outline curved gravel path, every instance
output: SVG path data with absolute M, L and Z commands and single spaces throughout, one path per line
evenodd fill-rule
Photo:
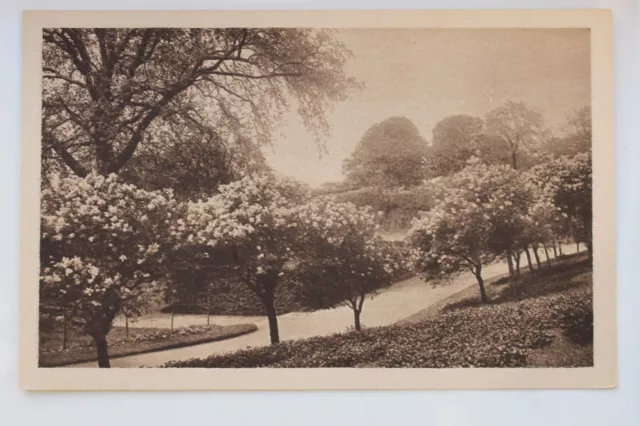
M 416 277 L 411 278 L 397 283 L 365 302 L 361 318 L 363 326 L 370 327 L 390 325 L 410 316 L 470 286 L 478 284 L 473 274 L 465 274 L 456 278 L 451 284 L 436 287 L 432 287 Z M 247 323 L 253 323 L 259 328 L 255 332 L 227 340 L 187 347 L 118 358 L 111 360 L 112 367 L 156 367 L 173 360 L 184 360 L 192 358 L 203 358 L 216 353 L 224 353 L 256 346 L 269 345 L 269 331 L 266 317 L 228 316 L 211 316 L 211 323 L 221 325 Z M 347 306 L 333 309 L 299 313 L 290 313 L 279 316 L 278 321 L 281 340 L 290 340 L 330 334 L 344 331 L 353 325 L 353 313 Z M 165 328 L 170 326 L 170 314 L 153 314 L 139 319 L 129 326 L 136 327 L 154 327 Z M 178 327 L 199 324 L 206 324 L 206 315 L 175 315 L 174 326 Z M 507 272 L 506 262 L 502 262 L 485 267 L 483 273 L 485 280 Z M 97 367 L 96 362 L 68 366 L 74 368 Z M 575 245 L 563 247 L 565 254 L 575 253 Z M 122 325 L 119 320 L 116 325 Z

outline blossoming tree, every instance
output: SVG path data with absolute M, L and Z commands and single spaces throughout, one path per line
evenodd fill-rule
M 391 284 L 394 277 L 403 271 L 402 264 L 393 248 L 376 234 L 375 217 L 367 206 L 359 208 L 350 203 L 341 203 L 328 200 L 314 200 L 299 207 L 300 220 L 307 223 L 303 237 L 309 242 L 309 251 L 303 262 L 296 267 L 295 278 L 303 288 L 303 293 L 313 307 L 326 308 L 344 304 L 353 310 L 355 330 L 361 331 L 360 317 L 366 297 L 382 288 Z
M 116 315 L 126 311 L 126 315 L 135 315 L 158 294 L 164 274 L 162 265 L 164 260 L 168 242 L 166 230 L 178 205 L 170 191 L 149 192 L 121 182 L 115 175 L 105 176 L 91 174 L 84 178 L 73 176 L 51 179 L 49 188 L 43 189 L 41 207 L 41 297 L 53 304 L 67 307 L 73 318 L 82 324 L 84 331 L 94 339 L 99 367 L 110 367 L 106 338 Z
M 208 199 L 187 204 L 185 218 L 180 218 L 172 225 L 171 234 L 179 251 L 188 247 L 190 251 L 199 251 L 202 258 L 200 264 L 221 275 L 233 274 L 251 290 L 261 301 L 268 317 L 271 343 L 279 343 L 279 335 L 276 308 L 274 302 L 276 288 L 281 278 L 304 251 L 305 240 L 300 237 L 300 229 L 308 223 L 299 220 L 298 206 L 306 197 L 305 188 L 291 181 L 279 179 L 269 175 L 251 175 L 219 188 L 219 193 Z
M 530 172 L 532 179 L 540 196 L 541 201 L 549 206 L 553 205 L 558 213 L 556 220 L 563 220 L 554 227 L 560 232 L 572 235 L 577 242 L 584 242 L 587 246 L 589 255 L 592 256 L 592 165 L 590 152 L 584 152 L 571 157 L 561 156 L 534 167 Z
M 531 202 L 532 193 L 522 184 L 517 172 L 510 167 L 503 165 L 484 165 L 473 159 L 466 168 L 453 176 L 442 192 L 442 199 L 433 209 L 414 221 L 407 237 L 409 244 L 413 248 L 411 257 L 419 271 L 427 278 L 444 277 L 469 270 L 474 274 L 478 282 L 482 301 L 488 301 L 482 274 L 483 266 L 502 256 L 507 258 L 512 277 L 514 272 L 512 261 L 514 250 L 524 247 L 528 244 L 526 231 L 529 225 L 528 207 Z

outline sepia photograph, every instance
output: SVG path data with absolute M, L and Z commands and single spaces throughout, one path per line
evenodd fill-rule
M 287 371 L 368 372 L 455 371 L 459 378 L 472 371 L 552 377 L 557 370 L 574 376 L 605 367 L 607 383 L 586 381 L 584 386 L 615 384 L 615 279 L 612 268 L 614 231 L 612 196 L 613 169 L 608 171 L 613 142 L 608 123 L 594 133 L 596 118 L 609 119 L 607 75 L 594 71 L 593 27 L 589 25 L 556 25 L 507 25 L 460 26 L 453 14 L 450 25 L 332 26 L 330 19 L 318 19 L 316 25 L 264 21 L 264 25 L 237 25 L 218 17 L 218 25 L 112 25 L 44 25 L 32 28 L 34 75 L 38 122 L 29 122 L 35 138 L 24 155 L 32 160 L 30 224 L 29 279 L 23 274 L 21 285 L 28 294 L 29 350 L 35 374 L 80 374 L 83 389 L 91 388 L 89 369 L 129 370 L 137 374 L 215 374 L 269 371 L 271 378 Z M 597 110 L 594 90 L 605 91 Z M 594 76 L 601 76 L 604 88 L 595 89 Z M 132 375 L 126 388 L 139 388 Z M 553 386 L 577 386 L 574 379 Z M 355 374 L 349 387 L 359 388 Z

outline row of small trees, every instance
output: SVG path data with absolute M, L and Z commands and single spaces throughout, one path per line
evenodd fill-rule
M 280 342 L 274 295 L 277 287 L 284 279 L 298 279 L 310 296 L 319 298 L 326 307 L 345 302 L 353 311 L 356 330 L 360 328 L 360 318 L 366 294 L 390 282 L 395 272 L 401 268 L 394 251 L 376 236 L 374 216 L 369 209 L 329 200 L 310 198 L 305 188 L 291 181 L 255 175 L 222 186 L 215 196 L 195 202 L 178 202 L 170 191 L 147 191 L 122 182 L 116 175 L 104 176 L 91 174 L 84 178 L 75 176 L 52 179 L 50 187 L 42 191 L 41 278 L 41 299 L 53 305 L 65 307 L 70 316 L 83 325 L 84 331 L 94 339 L 99 367 L 109 367 L 107 336 L 117 315 L 136 316 L 167 291 L 171 291 L 183 280 L 182 273 L 188 266 L 209 279 L 233 276 L 236 281 L 244 283 L 262 302 L 268 317 L 271 343 Z
M 307 190 L 297 183 L 268 176 L 250 176 L 221 187 L 217 195 L 195 202 L 178 202 L 170 191 L 147 191 L 122 182 L 117 176 L 88 175 L 84 178 L 75 176 L 52 179 L 50 187 L 42 191 L 41 278 L 41 301 L 64 308 L 71 320 L 82 323 L 85 332 L 94 338 L 100 367 L 109 367 L 106 338 L 118 313 L 133 317 L 194 274 L 184 275 L 185 269 L 209 280 L 232 277 L 234 282 L 242 282 L 259 298 L 267 314 L 272 344 L 280 341 L 274 297 L 278 285 L 287 280 L 297 280 L 319 307 L 329 307 L 341 302 L 353 309 L 355 329 L 361 329 L 360 317 L 366 295 L 389 283 L 405 266 L 397 251 L 377 237 L 375 219 L 370 209 L 322 198 L 310 198 Z M 483 267 L 499 258 L 507 258 L 511 274 L 521 254 L 532 250 L 538 260 L 538 249 L 560 238 L 570 237 L 585 243 L 591 255 L 591 155 L 587 153 L 555 158 L 522 173 L 506 165 L 485 165 L 477 159 L 433 189 L 439 201 L 433 209 L 415 221 L 407 239 L 413 248 L 411 258 L 418 271 L 430 279 L 469 270 L 477 277 L 483 302 L 487 300 L 482 274 Z
M 470 271 L 477 277 L 482 302 L 488 301 L 482 274 L 483 266 L 501 258 L 507 260 L 511 277 L 515 275 L 514 263 L 519 264 L 521 254 L 525 252 L 531 269 L 531 250 L 540 266 L 538 250 L 554 243 L 559 239 L 571 237 L 577 242 L 585 243 L 591 257 L 592 249 L 592 237 L 591 160 L 590 153 L 583 153 L 570 157 L 562 156 L 550 159 L 522 173 L 508 165 L 487 165 L 474 158 L 462 171 L 453 175 L 439 185 L 439 202 L 435 207 L 414 222 L 408 236 L 412 249 L 412 260 L 420 272 L 430 279 Z

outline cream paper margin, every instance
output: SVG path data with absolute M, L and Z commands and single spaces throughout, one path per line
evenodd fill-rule
M 611 388 L 617 385 L 617 355 L 615 285 L 615 161 L 613 95 L 613 49 L 612 14 L 610 10 L 444 11 L 413 10 L 397 11 L 378 11 L 25 11 L 23 17 L 21 220 L 20 227 L 20 355 L 19 380 L 21 388 L 29 390 L 304 390 L 375 389 L 482 389 L 515 388 Z M 591 28 L 591 70 L 593 129 L 594 312 L 595 324 L 594 349 L 594 368 L 440 369 L 180 369 L 105 369 L 37 368 L 38 331 L 39 218 L 41 99 L 41 49 L 42 29 L 49 27 L 310 27 L 335 28 Z

